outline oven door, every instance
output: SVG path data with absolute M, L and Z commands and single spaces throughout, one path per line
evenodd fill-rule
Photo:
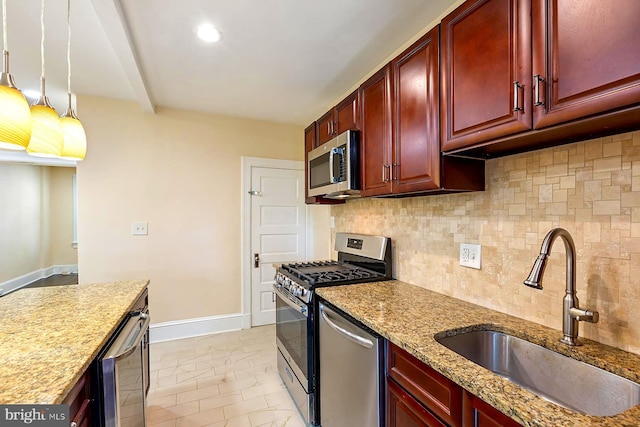
M 276 338 L 278 347 L 287 361 L 291 366 L 296 376 L 303 385 L 308 391 L 309 373 L 309 356 L 311 353 L 310 341 L 308 333 L 308 306 L 304 303 L 292 295 L 285 289 L 278 285 L 274 285 L 274 289 L 276 296 Z

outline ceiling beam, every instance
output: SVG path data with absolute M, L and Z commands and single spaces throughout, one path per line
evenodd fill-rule
M 151 113 L 155 113 L 155 106 L 150 93 L 136 50 L 132 35 L 120 0 L 91 0 L 98 18 L 117 57 L 133 90 L 138 101 L 145 112 Z

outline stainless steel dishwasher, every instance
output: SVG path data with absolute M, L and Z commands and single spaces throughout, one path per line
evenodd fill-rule
M 334 309 L 328 307 L 323 303 L 319 303 L 319 358 L 320 424 L 324 427 L 375 427 L 384 425 L 384 407 L 382 403 L 382 370 L 384 366 L 382 355 L 383 350 L 382 339 L 358 326 Z

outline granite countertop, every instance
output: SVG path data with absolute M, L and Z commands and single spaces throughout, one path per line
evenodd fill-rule
M 147 286 L 148 279 L 108 283 L 72 285 L 37 288 L 25 288 L 0 298 L 0 394 L 0 404 L 56 404 L 62 402 Z
M 582 426 L 640 426 L 640 404 L 613 417 L 600 417 L 584 415 L 561 407 L 545 400 L 455 353 L 437 342 L 433 336 L 446 331 L 493 330 L 507 333 L 612 372 L 636 382 L 640 382 L 640 356 L 582 338 L 584 346 L 572 347 L 557 342 L 563 332 L 399 281 L 380 282 L 322 288 L 316 289 L 318 295 L 418 358 L 462 387 L 485 401 L 522 425 L 539 427 Z

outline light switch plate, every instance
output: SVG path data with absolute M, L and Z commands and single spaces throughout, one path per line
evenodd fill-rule
M 144 236 L 148 235 L 148 223 L 146 222 L 132 222 L 132 235 Z
M 335 228 L 335 218 L 334 216 L 330 216 L 330 228 Z
M 460 244 L 460 265 L 476 269 L 481 269 L 481 245 L 475 244 Z

